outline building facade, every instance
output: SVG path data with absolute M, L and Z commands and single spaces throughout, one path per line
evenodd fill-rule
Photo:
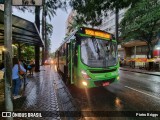
M 115 34 L 115 12 L 113 11 L 108 11 L 107 14 L 107 16 L 104 16 L 102 23 L 99 27 L 101 29 L 113 34 Z M 119 24 L 124 15 L 127 10 L 128 9 L 123 9 L 119 11 Z

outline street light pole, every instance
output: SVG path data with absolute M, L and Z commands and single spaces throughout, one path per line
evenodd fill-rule
M 117 6 L 115 9 L 115 37 L 118 43 L 119 41 L 118 42 L 119 33 L 118 35 L 119 23 L 119 8 Z
M 35 46 L 35 72 L 39 72 L 40 70 L 40 66 L 39 62 L 40 58 L 40 47 L 39 46 Z M 40 31 L 40 6 L 36 6 L 35 9 L 35 22 L 39 33 Z
M 11 90 L 12 86 L 12 9 L 11 0 L 5 0 L 4 7 L 4 45 L 5 49 L 4 54 L 5 57 L 4 58 L 5 74 L 4 76 L 5 82 L 5 105 L 6 111 L 11 111 L 9 112 L 13 111 L 13 105 L 11 96 L 12 96 Z M 11 117 L 6 119 L 11 120 L 14 118 Z

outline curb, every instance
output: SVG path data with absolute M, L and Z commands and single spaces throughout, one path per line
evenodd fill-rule
M 145 74 L 157 76 L 160 76 L 160 75 L 151 73 L 142 72 L 138 71 L 134 71 L 125 69 L 121 68 L 123 69 L 120 68 L 120 70 L 133 72 Z

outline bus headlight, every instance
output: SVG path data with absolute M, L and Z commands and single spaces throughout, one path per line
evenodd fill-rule
M 91 79 L 89 75 L 83 70 L 82 69 L 81 73 L 83 77 L 83 78 L 88 80 Z
M 83 81 L 82 84 L 85 86 L 89 85 L 86 83 L 88 82 Z

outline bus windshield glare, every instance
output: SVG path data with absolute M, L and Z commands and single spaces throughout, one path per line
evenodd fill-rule
M 117 48 L 117 43 L 113 41 L 109 40 L 105 40 L 96 38 L 92 38 L 82 37 L 81 40 L 81 59 L 83 63 L 90 67 L 94 67 L 98 68 L 101 67 L 103 68 L 116 65 L 118 61 Z

